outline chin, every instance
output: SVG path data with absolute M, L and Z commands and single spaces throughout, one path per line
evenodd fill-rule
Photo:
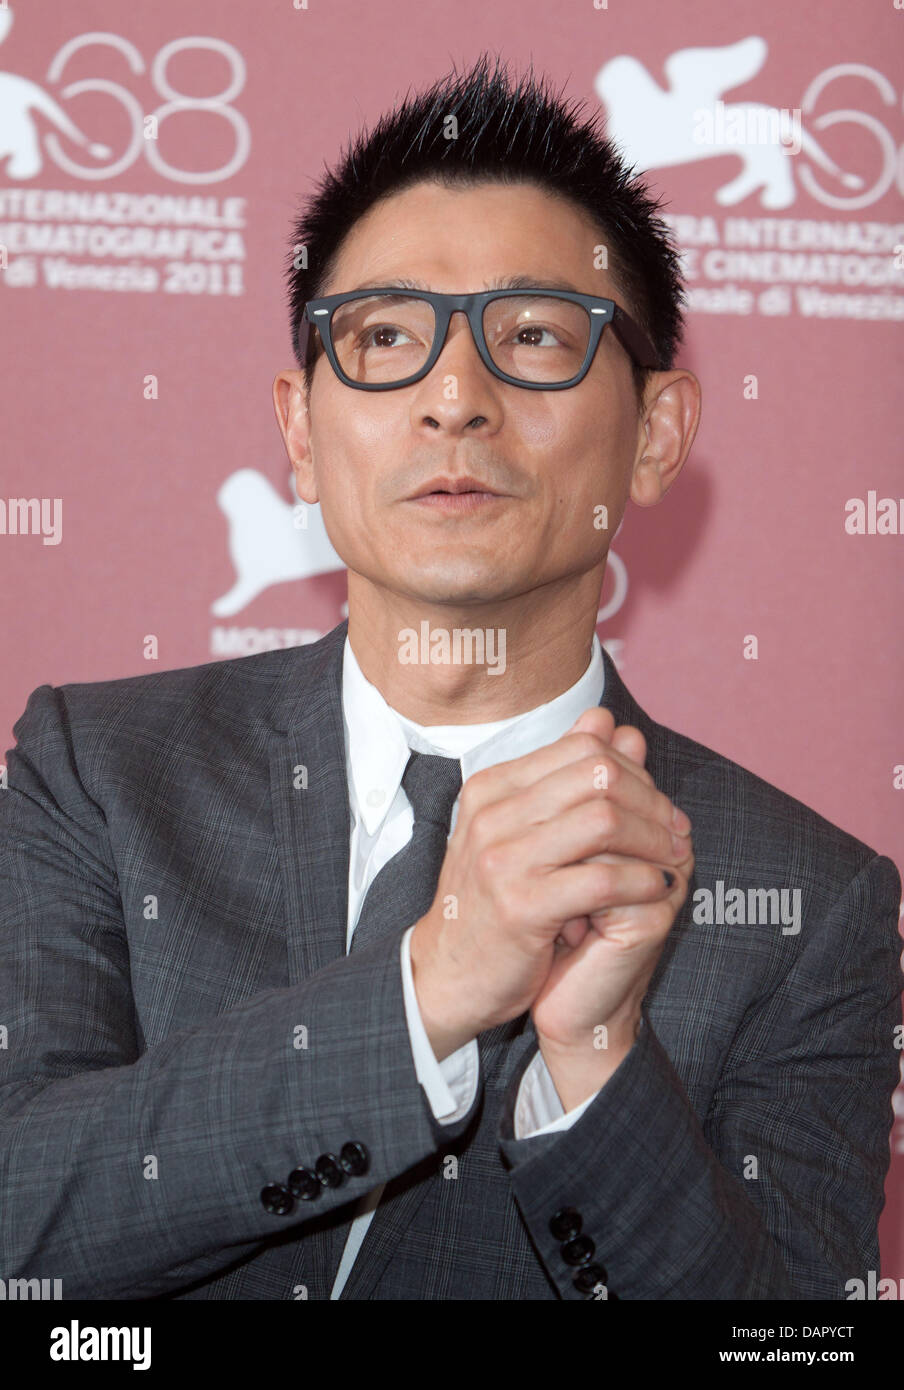
M 408 586 L 409 591 L 416 600 L 426 604 L 433 603 L 453 605 L 470 604 L 482 604 L 499 602 L 511 596 L 511 592 L 508 586 L 501 585 L 498 575 L 481 583 L 472 581 L 465 583 L 456 584 L 438 577 L 433 581 L 420 578 L 419 582 Z

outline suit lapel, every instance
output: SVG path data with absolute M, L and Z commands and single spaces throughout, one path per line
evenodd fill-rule
M 287 914 L 288 975 L 290 985 L 310 976 L 346 952 L 350 818 L 341 694 L 342 649 L 345 635 L 344 624 L 323 639 L 324 650 L 313 671 L 308 674 L 302 693 L 294 686 L 278 711 L 270 744 L 270 774 L 272 805 Z

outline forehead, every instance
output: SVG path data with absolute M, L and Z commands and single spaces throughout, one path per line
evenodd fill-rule
M 484 182 L 472 187 L 448 187 L 432 181 L 422 182 L 381 199 L 354 225 L 341 247 L 323 294 L 347 292 L 364 286 L 395 285 L 446 292 L 473 292 L 483 289 L 537 287 L 569 289 L 605 296 L 615 289 L 607 271 L 599 268 L 605 235 L 582 208 L 538 185 Z

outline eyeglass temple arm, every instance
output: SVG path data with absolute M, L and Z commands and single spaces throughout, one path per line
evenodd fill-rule
M 302 361 L 306 361 L 312 345 L 311 324 L 305 313 L 306 306 L 303 306 L 301 315 L 296 326 L 295 342 L 297 354 Z
M 619 305 L 615 304 L 613 312 L 612 327 L 626 349 L 640 366 L 659 370 L 659 358 L 650 340 Z

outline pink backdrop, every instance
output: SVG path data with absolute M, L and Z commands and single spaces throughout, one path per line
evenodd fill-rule
M 345 577 L 315 508 L 302 518 L 271 409 L 273 374 L 291 364 L 280 274 L 294 209 L 352 132 L 400 98 L 490 48 L 521 70 L 530 59 L 569 93 L 605 109 L 613 136 L 665 201 L 683 251 L 693 297 L 682 363 L 696 372 L 704 388 L 703 421 L 683 478 L 658 510 L 630 510 L 615 543 L 598 630 L 648 713 L 748 766 L 904 866 L 900 692 L 903 500 L 893 530 L 881 501 L 904 494 L 899 437 L 904 301 L 904 16 L 889 0 L 667 4 L 461 0 L 453 6 L 406 0 L 370 7 L 351 0 L 162 0 L 150 7 L 86 0 L 73 7 L 19 3 L 0 47 L 0 291 L 4 355 L 0 567 L 3 608 L 0 749 L 35 685 L 134 675 L 316 639 L 344 617 Z M 883 1274 L 904 1281 L 904 1092 L 898 1091 L 882 1236 Z M 25 522 L 12 523 L 12 498 L 35 499 Z M 863 501 L 866 534 L 851 533 L 856 500 Z M 690 129 L 688 113 L 706 108 L 715 120 Z M 758 659 L 744 659 L 747 636 L 758 638 Z

